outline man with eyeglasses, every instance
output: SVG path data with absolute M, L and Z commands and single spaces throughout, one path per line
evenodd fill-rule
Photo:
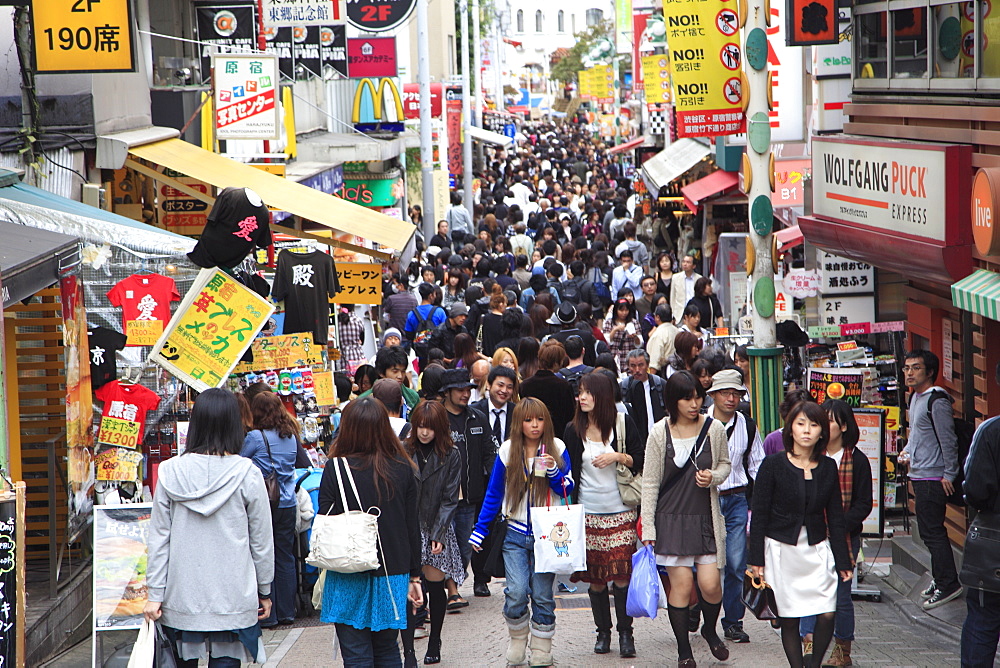
M 755 422 L 737 409 L 745 394 L 744 378 L 738 367 L 732 366 L 721 370 L 713 375 L 709 393 L 714 401 L 709 415 L 722 423 L 726 429 L 732 470 L 728 478 L 719 486 L 720 508 L 726 523 L 726 564 L 723 576 L 723 600 L 724 614 L 722 620 L 725 638 L 737 643 L 748 643 L 750 638 L 743 628 L 742 620 L 746 611 L 742 599 L 743 575 L 746 568 L 746 533 L 749 511 L 749 500 L 753 482 L 764 456 L 763 443 Z
M 952 399 L 945 389 L 934 385 L 939 369 L 939 359 L 934 353 L 924 350 L 915 350 L 906 354 L 903 369 L 905 383 L 912 391 L 909 401 L 909 427 L 908 440 L 898 459 L 900 465 L 908 466 L 915 499 L 915 513 L 920 537 L 930 553 L 933 580 L 922 593 L 924 610 L 931 610 L 959 597 L 962 590 L 958 577 L 951 546 L 944 523 L 948 496 L 954 493 L 954 485 L 958 472 L 958 451 L 953 419 Z

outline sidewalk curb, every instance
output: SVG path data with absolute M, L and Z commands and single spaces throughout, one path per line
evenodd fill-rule
M 945 623 L 929 615 L 919 606 L 889 585 L 885 579 L 873 575 L 869 577 L 879 585 L 882 593 L 882 598 L 891 605 L 910 623 L 929 630 L 956 644 L 960 643 L 961 637 L 961 628 Z
M 273 668 L 277 667 L 302 634 L 303 628 L 296 628 L 289 631 L 272 655 L 267 657 L 267 661 L 264 665 L 264 668 Z

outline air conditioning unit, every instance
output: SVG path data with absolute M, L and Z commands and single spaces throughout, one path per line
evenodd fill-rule
M 91 184 L 87 183 L 82 185 L 82 202 L 99 209 L 106 209 L 106 192 L 105 188 L 98 184 Z

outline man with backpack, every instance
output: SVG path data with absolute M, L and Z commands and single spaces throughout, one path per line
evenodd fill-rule
M 621 382 L 622 400 L 629 408 L 629 413 L 637 428 L 642 442 L 645 443 L 649 432 L 655 423 L 661 420 L 666 414 L 663 399 L 663 395 L 666 383 L 662 378 L 649 374 L 649 354 L 644 350 L 638 348 L 628 353 L 627 360 L 629 377 Z
M 578 395 L 578 387 L 580 378 L 584 375 L 593 371 L 594 367 L 588 365 L 584 363 L 584 341 L 578 334 L 573 334 L 565 339 L 564 344 L 568 361 L 564 367 L 557 372 L 558 376 L 569 382 L 573 390 L 574 396 Z
M 916 518 L 920 537 L 930 553 L 933 579 L 929 587 L 922 592 L 924 610 L 931 610 L 953 600 L 961 595 L 962 588 L 959 582 L 951 546 L 944 523 L 948 498 L 955 490 L 954 486 L 959 472 L 958 445 L 953 418 L 952 399 L 944 389 L 934 385 L 939 369 L 939 359 L 934 353 L 924 350 L 913 350 L 906 354 L 903 368 L 905 383 L 912 391 L 909 401 L 909 427 L 908 442 L 898 457 L 900 465 L 909 466 L 909 476 L 914 492 Z
M 745 392 L 742 372 L 734 366 L 720 370 L 712 376 L 712 387 L 708 391 L 714 401 L 709 414 L 726 428 L 732 470 L 729 476 L 719 487 L 720 510 L 726 522 L 726 564 L 723 575 L 723 600 L 724 614 L 722 621 L 725 638 L 736 643 L 750 643 L 750 638 L 743 628 L 745 607 L 742 601 L 743 575 L 746 568 L 746 534 L 752 485 L 764 456 L 763 443 L 754 420 L 737 410 Z
M 598 352 L 597 340 L 588 327 L 578 327 L 578 313 L 576 308 L 571 302 L 559 303 L 555 313 L 546 321 L 561 328 L 549 336 L 548 339 L 553 339 L 563 343 L 565 347 L 571 337 L 577 337 L 581 339 L 583 347 L 582 356 L 583 363 L 592 367 L 595 363 Z
M 586 270 L 584 262 L 580 260 L 575 260 L 569 264 L 570 278 L 564 282 L 562 289 L 563 295 L 563 300 L 576 305 L 582 303 L 589 303 L 595 311 L 602 307 L 602 302 L 595 289 L 595 285 L 591 280 L 587 280 L 584 275 Z
M 407 315 L 403 331 L 407 340 L 411 342 L 413 351 L 417 354 L 421 369 L 425 366 L 429 347 L 429 339 L 436 328 L 446 321 L 447 317 L 444 309 L 433 304 L 436 287 L 429 283 L 422 283 L 418 289 L 422 302 Z

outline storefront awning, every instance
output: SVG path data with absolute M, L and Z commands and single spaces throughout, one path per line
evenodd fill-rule
M 233 186 L 250 188 L 260 195 L 266 205 L 273 209 L 286 211 L 338 231 L 363 238 L 399 251 L 404 250 L 415 229 L 412 224 L 351 203 L 203 149 L 178 139 L 169 139 L 129 148 L 132 158 L 126 160 L 125 165 L 208 203 L 213 203 L 214 199 L 158 172 L 135 160 L 139 158 L 181 173 L 220 188 Z M 385 254 L 370 250 L 351 243 L 334 241 L 334 245 L 368 255 L 385 258 Z M 297 236 L 301 234 L 291 230 Z
M 777 242 L 778 250 L 783 250 L 803 243 L 804 239 L 801 229 L 798 225 L 782 229 L 774 233 Z
M 509 146 L 513 145 L 514 141 L 512 137 L 474 126 L 469 127 L 470 136 L 474 139 L 481 142 L 491 144 L 498 146 Z
M 737 173 L 718 170 L 680 189 L 686 205 L 692 212 L 697 213 L 700 206 L 706 200 L 737 188 L 739 183 L 739 177 Z
M 627 152 L 643 145 L 646 137 L 640 137 L 610 148 L 607 152 L 610 155 Z
M 72 236 L 12 223 L 0 222 L 0 269 L 0 288 L 4 308 L 29 297 L 59 280 L 61 269 L 69 268 L 79 260 L 79 240 Z
M 959 308 L 1000 322 L 1000 273 L 978 269 L 970 275 L 952 285 L 951 290 L 953 303 Z
M 683 138 L 671 144 L 642 164 L 642 174 L 651 192 L 656 193 L 660 187 L 667 185 L 675 179 L 683 175 L 700 161 L 709 155 L 711 149 L 706 145 L 689 138 Z

